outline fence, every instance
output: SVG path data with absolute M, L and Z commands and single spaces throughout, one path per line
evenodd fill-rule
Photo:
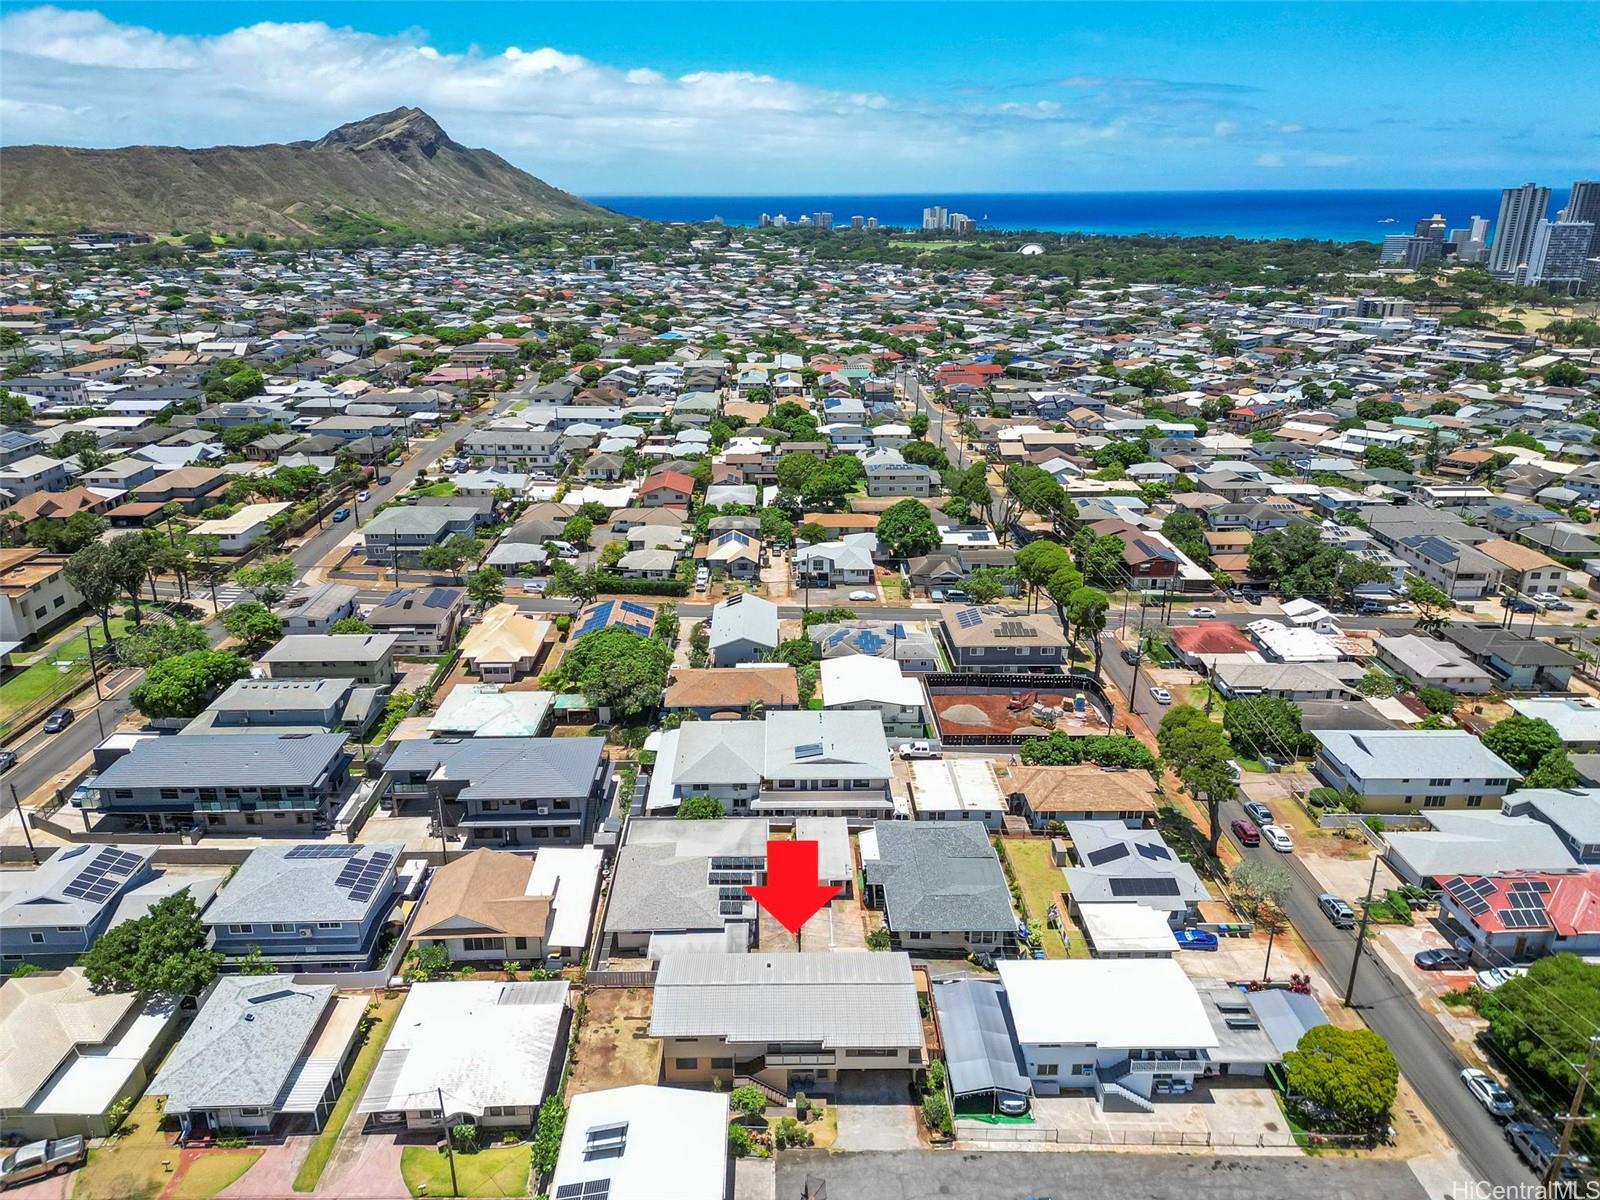
M 584 976 L 584 982 L 586 986 L 597 988 L 623 988 L 652 987 L 655 982 L 655 970 L 631 970 L 589 969 Z
M 1150 1146 L 1204 1149 L 1265 1149 L 1298 1151 L 1309 1145 L 1328 1145 L 1369 1146 L 1371 1139 L 1357 1135 L 1306 1135 L 1304 1142 L 1289 1133 L 1225 1133 L 1154 1129 L 1142 1130 L 1061 1129 L 1029 1125 L 995 1125 L 958 1117 L 956 1123 L 956 1142 L 967 1145 L 978 1143 L 1004 1144 L 1039 1143 L 1088 1148 Z
M 923 677 L 931 697 L 958 695 L 995 695 L 1023 691 L 1069 696 L 1079 691 L 1086 696 L 1108 731 L 1112 728 L 1112 708 L 1099 677 L 1087 672 L 995 674 L 950 672 L 934 672 Z M 980 733 L 957 733 L 945 731 L 941 723 L 938 737 L 946 748 L 1003 746 L 1015 747 L 1048 734 L 1049 730 L 1041 728 L 1018 731 L 997 728 Z

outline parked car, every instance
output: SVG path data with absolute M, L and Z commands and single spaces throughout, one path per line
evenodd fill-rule
M 1245 811 L 1257 824 L 1262 826 L 1274 823 L 1274 818 L 1270 810 L 1264 803 L 1257 801 L 1248 801 L 1243 806 Z
M 1397 602 L 1385 606 L 1385 611 L 1390 613 L 1407 614 L 1413 612 L 1413 607 L 1410 603 L 1404 602 Z
M 1236 818 L 1231 823 L 1230 827 L 1234 835 L 1242 845 L 1250 847 L 1259 846 L 1261 839 L 1259 829 L 1249 821 L 1241 818 Z
M 58 707 L 49 713 L 43 723 L 43 731 L 47 734 L 59 733 L 72 723 L 76 716 L 72 709 L 64 707 Z
M 22 1146 L 0 1159 L 0 1191 L 46 1176 L 62 1173 L 86 1161 L 86 1145 L 83 1136 L 74 1135 L 65 1138 L 33 1142 Z
M 946 598 L 946 593 L 941 589 L 930 589 L 929 596 L 930 600 L 934 603 L 943 603 Z
M 936 759 L 942 757 L 942 752 L 931 747 L 927 741 L 911 741 L 900 747 L 899 754 L 901 758 L 906 760 L 921 759 Z
M 356 501 L 365 502 L 370 499 L 370 492 L 364 489 L 356 494 Z
M 1199 929 L 1186 928 L 1174 931 L 1174 937 L 1180 949 L 1208 950 L 1216 950 L 1219 946 L 1219 940 L 1216 935 L 1208 931 Z
M 1217 611 L 1213 608 L 1206 606 L 1199 606 L 1189 610 L 1189 615 L 1194 618 L 1201 619 L 1208 619 L 1217 617 Z
M 9 750 L 0 750 L 0 772 L 7 771 L 17 764 L 18 757 L 15 751 Z
M 1244 601 L 1253 606 L 1259 606 L 1262 601 L 1262 597 L 1261 593 L 1251 590 L 1246 590 L 1242 593 Z
M 1476 973 L 1476 982 L 1481 989 L 1488 991 L 1493 990 L 1513 978 L 1527 973 L 1526 968 L 1510 967 L 1506 968 L 1492 967 Z
M 1292 838 L 1286 830 L 1275 824 L 1269 824 L 1261 827 L 1261 836 L 1264 842 L 1273 849 L 1281 853 L 1287 853 L 1292 852 L 1293 848 Z
M 875 601 L 877 597 L 874 592 L 863 590 L 857 590 L 848 593 L 848 599 L 852 601 L 863 602 Z
M 1013 1095 L 1002 1094 L 997 1097 L 996 1106 L 1001 1114 L 1011 1116 L 1022 1116 L 1028 1112 L 1028 1100 L 1024 1097 Z
M 946 589 L 945 594 L 945 601 L 952 603 L 970 603 L 970 597 L 963 591 L 959 589 Z
M 1557 1144 L 1551 1135 L 1537 1126 L 1524 1122 L 1513 1122 L 1505 1125 L 1505 1138 L 1535 1173 L 1542 1177 L 1547 1173 L 1557 1151 Z M 1562 1180 L 1578 1179 L 1579 1172 L 1574 1162 L 1569 1158 L 1562 1166 L 1559 1173 Z
M 1157 686 L 1150 687 L 1150 693 L 1152 697 L 1158 704 L 1165 705 L 1170 705 L 1173 699 L 1172 694 L 1166 688 Z
M 1530 614 L 1540 612 L 1539 606 L 1532 601 L 1520 596 L 1503 596 L 1501 600 L 1502 606 L 1509 608 L 1512 612 L 1520 614 Z
M 391 476 L 385 474 L 381 474 L 376 477 L 376 481 L 378 485 L 383 486 L 387 485 L 391 483 Z
M 1413 959 L 1414 965 L 1420 969 L 1429 971 L 1440 970 L 1463 970 L 1470 967 L 1470 959 L 1467 953 L 1455 948 L 1435 948 L 1418 952 Z
M 1331 894 L 1324 893 L 1318 896 L 1318 905 L 1325 915 L 1336 928 L 1352 928 L 1355 923 L 1355 913 L 1349 904 L 1341 898 Z
M 348 519 L 351 515 L 351 509 L 341 506 L 334 511 L 331 518 L 335 522 L 342 522 Z
M 1136 665 L 1140 660 L 1140 650 L 1131 648 L 1125 648 L 1120 651 L 1120 656 L 1123 661 L 1130 665 Z
M 1515 1111 L 1515 1104 L 1511 1096 L 1499 1082 L 1485 1072 L 1475 1068 L 1465 1068 L 1459 1073 L 1459 1077 L 1474 1097 L 1492 1115 L 1503 1119 L 1511 1117 Z

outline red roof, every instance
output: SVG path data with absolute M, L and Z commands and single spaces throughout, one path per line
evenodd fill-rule
M 1191 656 L 1246 654 L 1254 652 L 1256 648 L 1236 627 L 1226 621 L 1206 621 L 1172 630 L 1171 642 L 1182 652 Z
M 1553 931 L 1561 938 L 1600 932 L 1600 870 L 1575 870 L 1566 872 L 1515 871 L 1490 876 L 1460 875 L 1440 877 L 1439 882 L 1478 927 L 1488 932 L 1530 932 Z
M 641 487 L 641 493 L 648 492 L 662 487 L 686 493 L 692 493 L 694 489 L 694 481 L 692 477 L 682 472 L 669 470 L 656 473 L 646 478 Z

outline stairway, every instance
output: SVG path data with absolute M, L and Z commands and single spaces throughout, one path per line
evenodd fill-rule
M 1153 1102 L 1124 1084 L 1131 1072 L 1131 1062 L 1127 1057 L 1108 1067 L 1096 1066 L 1096 1091 L 1103 1108 L 1109 1112 L 1131 1112 L 1154 1113 L 1156 1108 Z
M 789 1102 L 789 1098 L 783 1091 L 752 1076 L 740 1074 L 734 1076 L 733 1083 L 734 1087 L 748 1086 L 753 1087 L 764 1094 L 771 1102 L 779 1106 L 786 1106 Z

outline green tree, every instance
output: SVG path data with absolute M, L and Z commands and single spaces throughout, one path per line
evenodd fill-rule
M 721 803 L 709 795 L 695 795 L 687 798 L 681 802 L 676 815 L 678 819 L 689 820 L 711 820 L 723 818 L 726 814 Z
M 1303 1034 L 1296 1048 L 1283 1056 L 1289 1094 L 1330 1115 L 1337 1126 L 1351 1131 L 1376 1133 L 1386 1125 L 1396 1097 L 1399 1073 L 1395 1057 L 1381 1037 L 1367 1029 L 1348 1030 L 1326 1024 L 1315 1026 Z
M 1488 1021 L 1490 1037 L 1507 1056 L 1538 1078 L 1547 1094 L 1564 1098 L 1571 1097 L 1585 1055 L 1587 1038 L 1600 1024 L 1600 967 L 1567 952 L 1535 959 L 1525 975 L 1514 977 L 1484 995 L 1478 1011 Z M 1592 1102 L 1584 1107 L 1586 1112 L 1594 1112 Z
M 1105 628 L 1110 602 L 1106 593 L 1097 588 L 1085 586 L 1074 590 L 1069 596 L 1066 608 L 1071 625 L 1078 635 L 1087 637 L 1092 652 L 1096 674 L 1100 673 L 1103 650 L 1101 635 Z
M 1076 570 L 1066 549 L 1057 542 L 1039 539 L 1022 546 L 1016 553 L 1016 569 L 1021 580 L 1033 595 L 1035 602 L 1050 580 L 1056 573 L 1064 569 Z M 1076 588 L 1068 589 L 1068 596 Z
M 532 1151 L 532 1161 L 536 1175 L 545 1176 L 554 1171 L 558 1159 L 567 1114 L 565 1105 L 559 1097 L 551 1096 L 541 1104 Z
M 1161 528 L 1163 536 L 1197 564 L 1204 566 L 1210 563 L 1210 552 L 1206 541 L 1204 523 L 1193 513 L 1182 510 L 1176 510 L 1164 519 Z
M 277 974 L 277 967 L 265 958 L 258 946 L 252 945 L 247 953 L 236 964 L 237 973 L 244 976 L 261 976 Z
M 1425 579 L 1413 576 L 1407 582 L 1405 597 L 1418 611 L 1415 627 L 1436 636 L 1442 632 L 1445 622 L 1443 614 L 1451 608 L 1450 599 L 1444 591 Z
M 1396 401 L 1376 398 L 1361 400 L 1356 406 L 1356 415 L 1361 421 L 1384 422 L 1390 421 L 1405 414 L 1404 405 Z
M 1547 752 L 1532 770 L 1527 773 L 1521 784 L 1522 788 L 1574 788 L 1579 782 L 1578 774 L 1565 747 Z
M 574 516 L 567 520 L 563 526 L 562 533 L 563 539 L 577 546 L 587 547 L 595 526 L 590 519 L 580 514 Z
M 232 573 L 233 582 L 249 591 L 268 609 L 273 609 L 285 597 L 297 578 L 298 570 L 293 560 L 286 556 L 275 556 L 261 559 L 236 569 Z
M 1456 702 L 1455 696 L 1447 690 L 1439 687 L 1423 687 L 1417 691 L 1417 697 L 1430 712 L 1442 715 L 1450 715 L 1454 710 Z
M 925 438 L 931 421 L 926 413 L 917 413 L 911 417 L 908 423 L 913 436 L 918 439 Z
M 1306 754 L 1315 746 L 1314 738 L 1302 731 L 1302 715 L 1299 706 L 1281 698 L 1264 695 L 1237 699 L 1229 703 L 1224 714 L 1223 727 L 1234 746 L 1254 758 L 1270 757 L 1284 759 Z
M 430 571 L 447 573 L 460 580 L 466 565 L 475 562 L 482 551 L 482 544 L 471 535 L 457 533 L 440 543 L 426 547 L 418 555 L 419 565 Z
M 185 620 L 179 619 L 165 624 L 150 624 L 142 627 L 135 633 L 125 634 L 116 644 L 117 659 L 122 665 L 147 668 L 165 659 L 204 650 L 209 646 L 205 627 Z
M 831 541 L 831 535 L 826 527 L 816 522 L 809 521 L 801 524 L 796 531 L 797 539 L 811 545 L 815 545 Z
M 1091 529 L 1083 528 L 1074 536 L 1072 544 L 1073 555 L 1076 566 L 1086 582 L 1096 587 L 1115 588 L 1125 584 L 1127 573 L 1123 563 L 1124 541 L 1115 535 L 1095 535 Z
M 122 576 L 123 560 L 108 543 L 94 542 L 80 549 L 69 558 L 64 568 L 65 577 L 84 598 L 86 604 L 100 617 L 104 634 L 109 643 L 112 637 L 109 621 L 110 612 L 123 590 Z
M 908 498 L 894 504 L 882 513 L 876 532 L 879 542 L 895 557 L 908 558 L 929 553 L 940 545 L 941 536 L 927 506 L 918 500 Z
M 811 453 L 805 452 L 791 452 L 781 456 L 776 467 L 776 477 L 780 490 L 798 495 L 802 494 L 807 483 L 821 466 L 821 460 Z
M 612 708 L 615 720 L 625 722 L 643 715 L 659 702 L 673 657 L 673 648 L 660 640 L 640 636 L 627 628 L 615 625 L 582 636 L 569 646 L 555 672 L 558 682 L 579 688 L 592 706 Z
M 1564 749 L 1560 736 L 1549 722 L 1541 718 L 1532 718 L 1517 714 L 1496 723 L 1482 737 L 1483 745 L 1522 774 L 1532 771 L 1548 753 Z
M 1209 848 L 1214 857 L 1220 837 L 1221 804 L 1233 798 L 1238 789 L 1229 762 L 1229 744 L 1226 732 L 1201 710 L 1190 705 L 1177 705 L 1168 710 L 1158 730 L 1158 743 L 1164 764 L 1174 772 L 1191 795 L 1207 804 L 1209 820 Z
M 467 577 L 466 586 L 467 595 L 475 610 L 481 613 L 503 602 L 505 597 L 504 577 L 496 567 L 489 565 L 481 568 Z
M 1413 470 L 1412 460 L 1404 451 L 1397 448 L 1384 446 L 1369 446 L 1363 453 L 1364 464 L 1369 468 L 1386 469 L 1407 473 Z
M 1543 373 L 1544 382 L 1551 387 L 1575 388 L 1583 386 L 1587 379 L 1586 372 L 1576 363 L 1564 359 L 1548 366 Z
M 259 602 L 245 601 L 230 607 L 223 617 L 223 625 L 228 634 L 241 644 L 241 650 L 248 655 L 255 656 L 279 640 L 283 634 L 284 620 Z
M 792 540 L 794 533 L 794 522 L 782 509 L 769 505 L 760 509 L 758 516 L 760 524 L 759 534 L 764 543 L 786 543 Z
M 22 429 L 32 427 L 34 418 L 32 407 L 24 397 L 0 387 L 0 426 L 13 429 Z
M 975 604 L 984 605 L 996 600 L 1005 593 L 1011 572 L 990 566 L 984 566 L 973 569 L 961 582 L 962 589 Z
M 79 961 L 87 980 L 96 990 L 129 991 L 194 996 L 203 990 L 215 977 L 224 956 L 207 948 L 207 932 L 191 894 L 185 889 L 154 903 L 144 916 L 118 924 L 102 933 Z
M 356 616 L 349 616 L 333 622 L 328 626 L 326 633 L 330 635 L 342 635 L 346 634 L 365 635 L 373 633 L 373 629 L 365 620 Z
M 1358 683 L 1357 688 L 1363 695 L 1373 699 L 1393 697 L 1398 687 L 1395 677 L 1375 666 L 1368 669 Z
M 193 718 L 224 688 L 249 674 L 249 664 L 237 654 L 223 651 L 205 650 L 163 660 L 149 668 L 144 679 L 130 694 L 131 703 L 148 719 Z

